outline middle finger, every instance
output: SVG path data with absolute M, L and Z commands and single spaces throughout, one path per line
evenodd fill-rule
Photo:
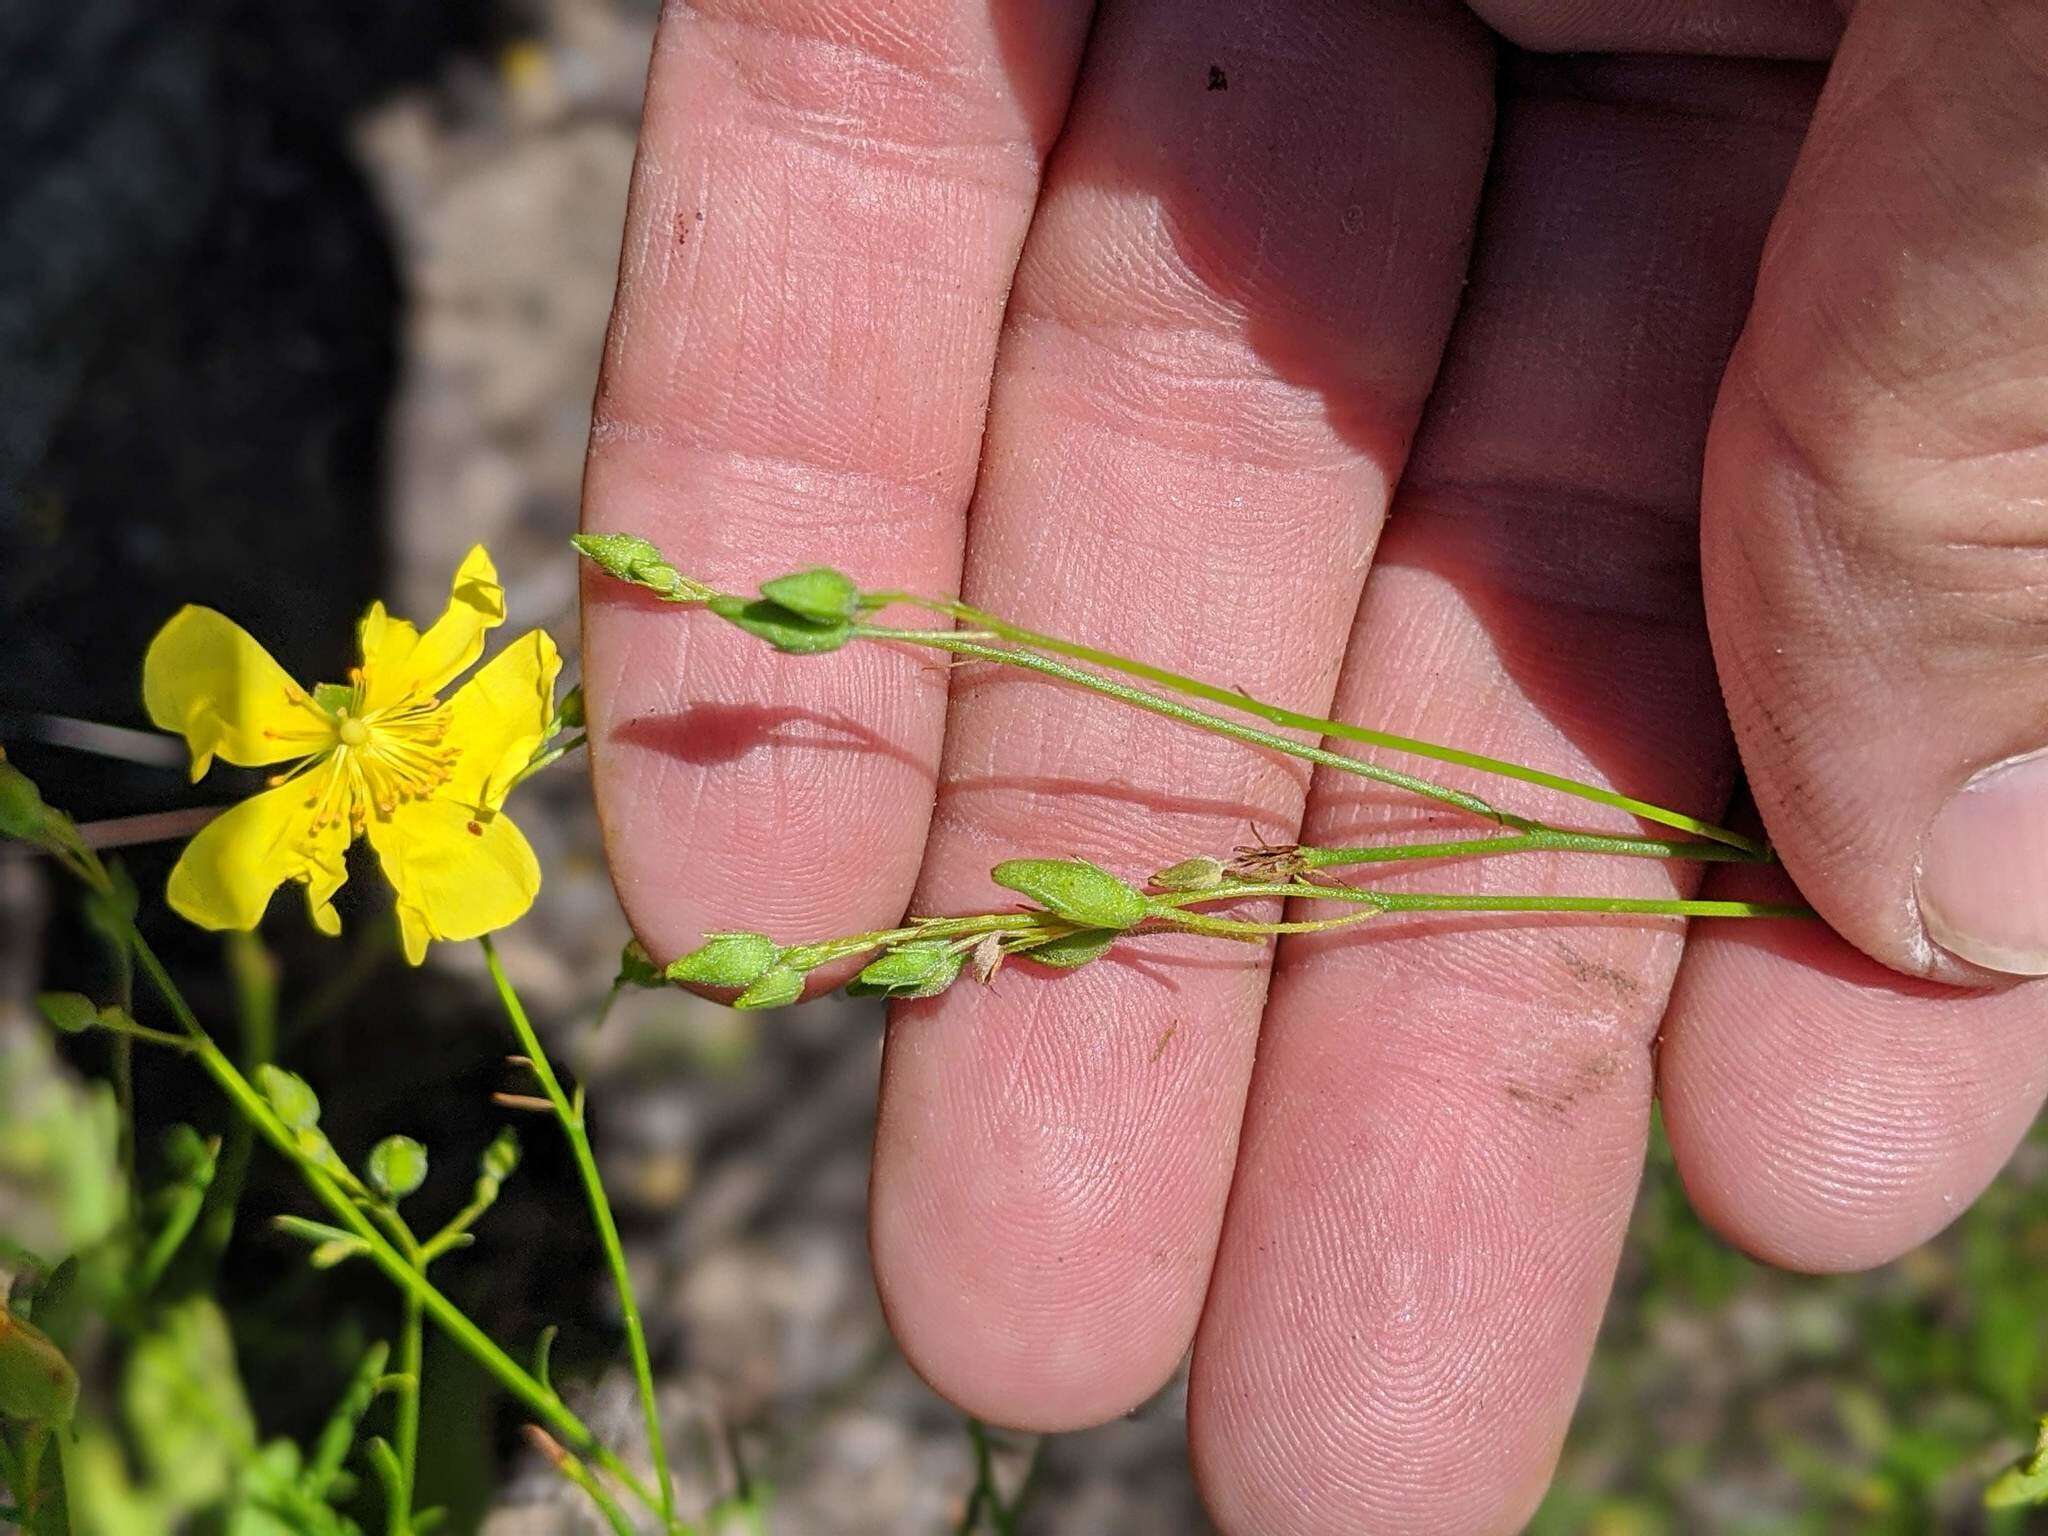
M 1381 517 L 1452 317 L 1491 127 L 1491 47 L 1459 6 L 1427 0 L 1396 3 L 1113 0 L 1101 17 L 1021 262 L 998 357 L 982 480 L 971 512 L 966 596 L 1028 624 L 1125 649 L 1319 712 L 1327 701 Z M 907 1356 L 941 1392 L 979 1415 L 1022 1426 L 1068 1428 L 1122 1412 L 1157 1388 L 1187 1348 L 1208 1277 L 1264 989 L 1263 952 L 1151 940 L 1069 979 L 1012 965 L 988 989 L 956 988 L 937 1004 L 900 1010 L 889 1035 L 874 1171 L 872 1244 L 883 1300 Z M 1241 839 L 1247 816 L 1284 835 L 1298 818 L 1305 777 L 1283 764 L 1095 698 L 987 667 L 955 674 L 941 789 L 918 898 L 921 911 L 1000 903 L 988 866 L 1013 853 L 1095 856 L 1133 873 Z

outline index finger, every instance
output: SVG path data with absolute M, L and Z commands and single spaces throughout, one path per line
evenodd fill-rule
M 864 586 L 953 589 L 1004 297 L 1035 199 L 1041 162 L 1062 119 L 1090 8 L 1081 1 L 992 7 L 967 0 L 709 0 L 666 8 L 657 33 L 612 320 L 594 412 L 585 483 L 585 527 L 650 536 L 691 576 L 739 591 L 803 565 L 838 564 Z M 904 907 L 919 864 L 945 707 L 945 676 L 913 658 L 870 647 L 794 660 L 596 578 L 585 591 L 585 677 L 596 793 L 614 879 L 633 927 L 659 957 L 691 947 L 705 927 L 752 926 L 804 938 L 891 922 Z

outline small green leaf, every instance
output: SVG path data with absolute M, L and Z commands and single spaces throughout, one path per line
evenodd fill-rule
M 388 1199 L 399 1202 L 416 1192 L 424 1183 L 428 1172 L 428 1158 L 425 1148 L 415 1139 L 402 1135 L 391 1135 L 382 1139 L 372 1149 L 365 1164 L 370 1184 Z
M 903 1000 L 915 1000 L 934 996 L 946 990 L 959 975 L 966 955 L 941 941 L 907 943 L 882 955 L 862 969 L 858 978 L 864 993 L 872 992 Z
M 101 1010 L 90 999 L 77 992 L 55 991 L 38 993 L 35 1004 L 45 1021 L 58 1031 L 69 1034 L 83 1033 L 99 1023 Z
M 852 580 L 835 569 L 820 567 L 790 574 L 763 583 L 760 589 L 764 598 L 806 619 L 827 625 L 850 620 L 857 612 L 859 592 Z
M 761 933 L 735 932 L 710 935 L 702 946 L 670 963 L 665 974 L 670 981 L 724 988 L 749 988 L 762 979 L 778 961 L 782 952 L 772 939 Z
M 750 601 L 720 594 L 706 604 L 712 612 L 788 654 L 816 654 L 838 650 L 852 635 L 852 624 L 846 619 L 818 621 L 772 601 L 760 599 Z
M 1078 930 L 1052 939 L 1019 952 L 1022 957 L 1053 968 L 1066 969 L 1078 968 L 1099 958 L 1110 949 L 1119 934 L 1119 930 L 1095 928 Z
M 1197 892 L 1215 890 L 1224 883 L 1225 867 L 1222 861 L 1210 856 L 1194 856 L 1155 872 L 1149 883 L 1158 890 L 1170 892 Z
M 75 1372 L 60 1350 L 37 1328 L 0 1307 L 0 1417 L 38 1425 L 60 1425 L 70 1421 L 78 1397 L 78 1380 Z
M 795 1002 L 802 994 L 804 983 L 803 973 L 789 967 L 777 965 L 770 968 L 742 992 L 732 1003 L 733 1008 L 750 1011 L 777 1008 Z
M 1039 902 L 1054 915 L 1080 926 L 1121 930 L 1133 927 L 1146 916 L 1148 908 L 1144 895 L 1124 881 L 1093 864 L 1082 860 L 1014 859 L 998 864 L 990 874 L 996 884 Z
M 289 1129 L 301 1132 L 317 1128 L 321 1112 L 318 1097 L 302 1077 L 265 1062 L 256 1069 L 258 1085 L 274 1111 Z

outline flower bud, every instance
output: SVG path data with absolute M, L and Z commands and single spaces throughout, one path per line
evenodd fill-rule
M 561 699 L 557 707 L 557 725 L 562 729 L 573 730 L 583 728 L 586 723 L 585 699 L 582 685 L 579 683 L 568 690 Z
M 1137 925 L 1148 913 L 1146 898 L 1128 883 L 1093 864 L 1079 860 L 1015 859 L 998 864 L 990 874 L 995 883 L 1035 900 L 1056 916 L 1083 927 L 1123 930 Z
M 521 1148 L 516 1134 L 509 1127 L 501 1130 L 487 1147 L 480 1160 L 480 1181 L 489 1183 L 493 1192 L 516 1171 L 521 1159 Z
M 418 1141 L 403 1135 L 392 1135 L 380 1140 L 372 1149 L 365 1165 L 370 1184 L 388 1199 L 395 1201 L 404 1199 L 417 1191 L 424 1183 L 428 1170 L 428 1157 L 425 1149 Z
M 761 979 L 778 961 L 782 950 L 764 934 L 749 932 L 711 934 L 702 946 L 672 962 L 665 972 L 669 980 L 696 985 L 726 988 L 748 988 Z
M 258 1085 L 274 1111 L 287 1127 L 296 1132 L 310 1131 L 318 1125 L 321 1109 L 318 1097 L 302 1077 L 265 1062 L 256 1069 Z

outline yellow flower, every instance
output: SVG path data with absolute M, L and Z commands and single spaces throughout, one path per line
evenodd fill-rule
M 213 930 L 255 927 L 280 883 L 303 883 L 313 923 L 328 935 L 341 928 L 331 899 L 345 880 L 344 853 L 356 836 L 366 834 L 394 888 L 406 956 L 417 965 L 431 940 L 470 939 L 505 926 L 528 910 L 541 880 L 531 845 L 500 811 L 504 796 L 549 732 L 559 657 L 551 637 L 538 629 L 521 636 L 444 701 L 439 695 L 482 655 L 485 632 L 504 621 L 503 587 L 481 545 L 463 559 L 445 613 L 424 632 L 374 603 L 359 624 L 361 663 L 344 683 L 304 689 L 244 630 L 213 609 L 188 605 L 170 619 L 148 647 L 143 696 L 152 722 L 187 739 L 195 782 L 216 757 L 247 767 L 289 763 L 268 788 L 211 822 L 190 841 L 168 881 L 168 903 L 191 921 Z

